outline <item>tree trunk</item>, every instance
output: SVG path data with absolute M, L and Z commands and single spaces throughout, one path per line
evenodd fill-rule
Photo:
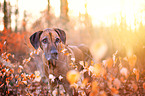
M 9 4 L 8 9 L 8 29 L 12 30 L 11 29 L 11 17 L 12 11 L 11 10 L 12 8 L 10 2 L 9 2 L 8 6 Z
M 18 5 L 18 0 L 17 1 L 15 12 L 15 18 L 16 16 L 15 21 L 15 32 L 19 31 L 18 30 L 18 12 L 19 14 Z
M 48 0 L 48 15 L 50 12 L 50 0 Z
M 69 21 L 68 14 L 68 4 L 67 0 L 60 0 L 60 18 L 62 21 L 62 23 L 67 23 Z
M 49 27 L 51 25 L 51 21 L 50 8 L 50 0 L 48 0 L 48 4 L 47 9 L 48 10 L 47 13 L 47 23 Z
M 24 10 L 23 17 L 24 15 L 22 23 L 23 31 L 26 31 L 26 26 L 27 22 L 26 19 L 27 17 L 26 10 Z
M 4 0 L 4 4 L 3 11 L 4 15 L 3 19 L 4 25 L 4 30 L 7 29 L 8 22 L 7 9 L 7 4 L 6 0 Z

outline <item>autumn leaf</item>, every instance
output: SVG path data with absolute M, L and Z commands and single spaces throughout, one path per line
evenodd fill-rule
M 123 67 L 120 71 L 121 74 L 127 78 L 128 76 L 128 72 L 127 68 L 125 68 Z
M 113 85 L 118 89 L 120 88 L 121 84 L 120 80 L 117 78 L 113 81 Z
M 34 53 L 35 52 L 30 52 L 30 56 L 33 57 Z
M 89 80 L 90 79 L 86 78 L 82 81 L 81 87 L 84 88 L 85 88 L 85 87 L 87 84 Z
M 35 75 L 34 74 L 31 74 L 30 78 L 33 78 L 31 79 L 35 78 Z
M 22 81 L 23 84 L 27 85 L 27 81 Z
M 96 92 L 91 91 L 89 95 L 90 96 L 97 96 L 98 92 L 94 91 Z
M 69 56 L 71 54 L 69 53 L 64 53 L 64 55 Z
M 98 90 L 98 82 L 97 81 L 93 81 L 92 84 L 92 91 L 94 91 Z
M 16 79 L 20 76 L 16 74 L 15 77 Z
M 35 82 L 40 82 L 41 78 L 40 73 L 39 71 L 35 71 L 35 77 L 34 82 L 37 81 Z
M 140 80 L 139 79 L 139 71 L 135 68 L 134 67 L 133 72 L 136 76 L 136 81 Z
M 5 71 L 6 73 L 6 69 L 2 69 L 3 74 Z
M 133 56 L 129 56 L 128 59 L 129 64 L 131 68 L 132 69 L 135 65 L 137 60 L 137 56 L 135 55 L 131 55 Z
M 135 92 L 136 92 L 138 88 L 137 84 L 133 81 L 132 84 L 132 86 Z
M 71 61 L 75 62 L 75 58 L 71 58 Z
M 82 67 L 83 65 L 83 69 L 85 66 L 84 65 L 84 61 L 80 61 L 79 63 Z
M 93 67 L 93 75 L 94 73 L 96 77 L 100 76 L 102 71 L 102 67 L 101 64 L 95 64 Z
M 26 77 L 25 73 L 22 73 L 21 76 L 22 78 L 26 78 Z
M 64 78 L 60 75 L 59 78 L 60 81 Z
M 115 95 L 119 93 L 120 92 L 116 89 L 112 87 L 111 90 L 112 95 Z
M 69 86 L 72 87 L 76 89 L 77 90 L 79 86 L 78 84 L 74 83 Z
M 78 71 L 74 70 L 69 70 L 71 71 L 67 72 L 67 76 L 66 74 L 67 79 L 71 85 L 72 84 L 73 84 L 77 82 L 80 78 L 80 73 Z
M 56 77 L 52 74 L 49 74 L 49 80 L 50 78 L 51 82 L 55 82 L 54 81 Z
M 105 62 L 107 64 L 104 64 L 108 67 L 106 68 L 112 68 L 113 66 L 113 59 L 112 58 L 108 58 Z
M 100 91 L 99 96 L 107 96 L 107 95 L 105 91 Z
M 64 50 L 63 48 L 60 52 L 64 53 L 68 50 L 64 48 Z
M 144 91 L 145 89 L 145 83 L 144 81 L 143 85 Z
M 93 81 L 92 84 L 92 89 L 90 94 L 88 95 L 91 96 L 97 96 L 98 92 L 98 82 L 97 81 Z
M 4 85 L 4 83 L 0 85 L 0 87 L 1 89 Z
M 14 73 L 14 69 L 10 69 L 10 72 L 13 73 Z
M 121 82 L 125 83 L 125 77 L 121 76 L 120 79 Z

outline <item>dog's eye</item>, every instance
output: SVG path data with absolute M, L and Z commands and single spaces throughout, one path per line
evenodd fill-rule
M 60 41 L 59 37 L 58 39 L 57 37 L 55 43 L 59 43 Z
M 42 42 L 45 44 L 48 42 L 47 39 L 43 39 Z

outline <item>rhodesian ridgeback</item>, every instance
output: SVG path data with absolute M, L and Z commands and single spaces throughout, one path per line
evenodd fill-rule
M 49 78 L 49 74 L 53 74 L 54 76 L 58 78 L 60 75 L 64 78 L 60 81 L 64 88 L 67 93 L 71 96 L 73 95 L 73 91 L 69 83 L 66 78 L 66 73 L 70 70 L 74 68 L 69 64 L 73 61 L 70 59 L 75 58 L 74 64 L 77 64 L 77 66 L 82 66 L 78 63 L 81 61 L 89 61 L 89 65 L 92 58 L 92 56 L 88 48 L 83 45 L 75 46 L 66 45 L 66 35 L 64 31 L 60 29 L 56 28 L 48 28 L 44 30 L 36 32 L 30 37 L 30 41 L 32 45 L 35 49 L 38 49 L 39 46 L 42 49 L 43 53 L 44 64 L 43 64 L 45 72 L 46 77 Z M 58 80 L 53 81 L 55 82 L 50 82 L 50 80 L 49 80 L 51 91 L 53 91 L 58 82 Z M 81 70 L 81 67 L 77 67 L 80 68 L 77 70 Z M 66 55 L 66 53 L 69 53 L 69 55 Z M 63 51 L 64 50 L 66 51 Z

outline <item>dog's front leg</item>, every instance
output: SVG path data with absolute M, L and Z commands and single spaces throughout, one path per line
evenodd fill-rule
M 63 86 L 67 94 L 68 92 L 69 96 L 73 96 L 73 89 L 71 88 L 69 82 L 65 79 L 67 78 L 63 78 L 62 82 L 63 84 Z
M 51 95 L 53 96 L 53 94 L 52 94 L 57 84 L 56 79 L 53 83 L 51 80 L 51 79 L 49 79 L 50 91 Z

